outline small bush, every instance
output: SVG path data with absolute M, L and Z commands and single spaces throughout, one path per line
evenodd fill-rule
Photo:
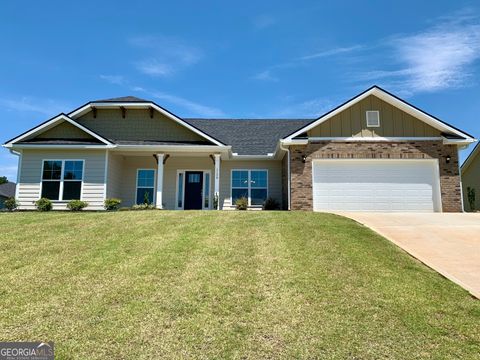
M 278 201 L 271 197 L 268 197 L 264 203 L 263 206 L 263 210 L 278 210 L 280 209 L 280 205 Z
M 10 197 L 4 201 L 4 205 L 7 210 L 11 211 L 15 210 L 18 206 L 18 203 L 14 197 Z
M 114 198 L 107 198 L 104 202 L 104 208 L 108 211 L 115 211 L 119 209 L 122 201 L 120 199 Z
M 235 201 L 235 205 L 237 210 L 247 210 L 248 206 L 248 199 L 245 197 L 240 197 Z
M 475 189 L 470 187 L 467 187 L 467 198 L 470 206 L 470 210 L 473 211 L 475 211 L 476 193 Z
M 68 202 L 67 207 L 69 210 L 74 211 L 80 211 L 84 209 L 84 208 L 88 206 L 88 202 L 83 201 L 79 200 L 72 200 Z
M 50 200 L 46 198 L 42 198 L 38 200 L 35 203 L 36 206 L 39 211 L 48 211 L 52 210 L 53 206 L 51 200 Z
M 136 204 L 138 205 L 133 205 L 131 209 L 134 210 L 152 210 L 156 209 L 155 205 L 151 204 Z

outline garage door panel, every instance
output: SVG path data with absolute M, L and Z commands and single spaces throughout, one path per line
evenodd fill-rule
M 432 161 L 392 160 L 393 161 L 373 160 L 334 160 L 330 161 L 314 161 L 312 170 L 313 180 L 313 194 L 314 210 L 322 210 L 327 211 L 336 210 L 359 211 L 414 211 L 431 212 L 438 208 L 440 201 L 438 193 L 438 164 Z

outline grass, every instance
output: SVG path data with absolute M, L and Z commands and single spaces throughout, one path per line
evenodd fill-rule
M 143 211 L 108 213 L 0 213 L 0 341 L 45 340 L 56 342 L 56 359 L 240 358 L 419 359 L 480 358 L 480 302 L 470 297 L 467 292 L 421 264 L 378 235 L 350 220 L 333 215 L 300 212 L 196 212 Z

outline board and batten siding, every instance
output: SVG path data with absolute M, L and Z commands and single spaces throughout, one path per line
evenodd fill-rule
M 88 210 L 102 210 L 105 196 L 105 174 L 106 150 L 42 150 L 36 149 L 34 150 L 23 150 L 21 163 L 20 176 L 18 183 L 18 200 L 20 205 L 19 209 L 35 209 L 35 201 L 39 199 L 41 195 L 41 190 L 42 168 L 43 160 L 84 160 L 84 170 L 81 200 L 89 202 Z M 56 201 L 53 206 L 55 210 L 61 210 L 66 209 L 66 201 Z
M 309 137 L 441 137 L 441 132 L 422 121 L 391 105 L 373 95 L 371 95 L 366 98 L 353 105 L 307 132 Z M 366 111 L 379 111 L 380 117 L 380 127 L 366 127 Z

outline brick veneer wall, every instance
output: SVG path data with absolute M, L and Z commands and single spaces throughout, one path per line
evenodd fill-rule
M 312 189 L 312 159 L 319 159 L 435 159 L 439 159 L 441 196 L 443 212 L 462 212 L 461 193 L 457 147 L 453 145 L 443 145 L 442 141 L 383 142 L 326 142 L 311 142 L 307 145 L 291 146 L 291 210 L 313 210 Z M 446 163 L 447 154 L 451 157 L 450 163 Z M 302 161 L 302 155 L 306 155 L 306 163 Z

